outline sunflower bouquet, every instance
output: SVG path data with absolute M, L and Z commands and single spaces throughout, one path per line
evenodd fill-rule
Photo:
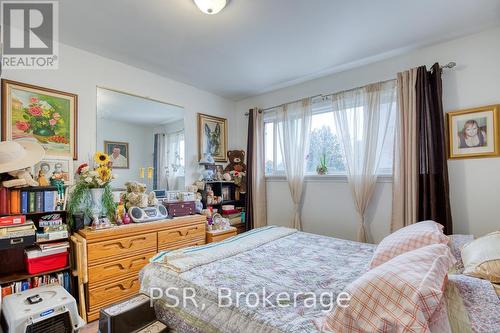
M 94 156 L 94 166 L 91 168 L 88 163 L 81 164 L 76 171 L 77 177 L 77 181 L 74 187 L 70 189 L 70 195 L 68 203 L 68 209 L 70 221 L 72 222 L 72 216 L 76 213 L 82 213 L 87 218 L 91 218 L 98 213 L 98 215 L 105 215 L 111 220 L 113 219 L 116 207 L 113 198 L 110 182 L 117 177 L 112 172 L 112 164 L 108 155 L 98 151 Z M 97 203 L 91 193 L 97 193 L 98 190 L 101 194 Z
M 94 156 L 95 167 L 92 170 L 87 163 L 80 165 L 77 170 L 77 174 L 80 182 L 84 182 L 88 188 L 104 188 L 112 180 L 116 177 L 112 173 L 112 164 L 108 155 L 102 152 L 96 152 Z

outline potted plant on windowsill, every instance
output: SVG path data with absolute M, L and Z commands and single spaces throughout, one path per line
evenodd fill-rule
M 77 170 L 77 180 L 75 185 L 70 191 L 70 195 L 68 203 L 68 213 L 71 223 L 73 215 L 78 213 L 82 214 L 85 219 L 91 219 L 96 215 L 99 217 L 104 216 L 108 217 L 111 222 L 114 218 L 116 206 L 113 197 L 110 182 L 116 177 L 112 173 L 112 165 L 107 154 L 98 151 L 94 156 L 95 167 L 91 169 L 87 163 L 80 165 Z M 72 222 L 73 229 L 75 227 Z
M 318 175 L 324 175 L 328 173 L 328 169 L 327 164 L 326 154 L 322 154 L 320 158 L 319 164 L 316 169 Z

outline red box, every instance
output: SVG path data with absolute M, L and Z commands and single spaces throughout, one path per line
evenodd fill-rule
M 66 251 L 64 252 L 46 256 L 33 258 L 29 259 L 30 258 L 25 257 L 26 268 L 29 274 L 36 274 L 59 269 L 66 267 L 68 264 L 68 252 Z
M 0 226 L 20 225 L 25 223 L 26 219 L 24 215 L 18 215 L 14 216 L 8 216 L 0 217 Z

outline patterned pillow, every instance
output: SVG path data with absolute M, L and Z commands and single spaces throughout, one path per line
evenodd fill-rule
M 340 333 L 347 332 L 359 333 L 374 332 L 380 333 L 385 332 L 429 332 L 429 326 L 434 313 L 439 309 L 443 295 L 444 285 L 448 270 L 453 265 L 455 260 L 448 246 L 441 244 L 433 244 L 402 254 L 367 272 L 348 286 L 345 291 L 352 297 L 347 307 L 338 306 L 331 312 L 327 316 L 323 322 L 323 331 Z
M 449 246 L 452 253 L 457 261 L 454 268 L 449 273 L 463 274 L 464 267 L 461 254 L 461 250 L 463 246 L 473 241 L 475 236 L 471 235 L 458 234 L 448 235 L 449 239 L 448 247 Z
M 496 231 L 481 237 L 463 246 L 461 252 L 464 265 L 464 270 L 463 274 L 488 280 L 494 283 L 500 283 L 500 231 Z
M 443 226 L 433 221 L 422 221 L 402 228 L 387 236 L 380 242 L 375 251 L 369 266 L 373 268 L 403 253 L 417 249 L 432 244 L 447 244 L 449 240 L 442 232 Z

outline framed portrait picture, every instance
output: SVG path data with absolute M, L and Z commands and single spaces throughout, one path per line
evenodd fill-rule
M 490 157 L 499 156 L 499 121 L 498 113 L 500 105 L 493 105 L 479 108 L 450 112 L 447 115 L 448 123 L 449 145 L 449 158 L 453 159 L 458 158 L 467 158 Z
M 129 169 L 129 144 L 125 142 L 104 141 L 104 150 L 106 154 L 108 154 L 112 163 L 112 167 L 115 169 Z
M 1 136 L 2 140 L 27 141 L 33 141 L 42 144 L 48 156 L 67 157 L 77 160 L 77 109 L 78 103 L 76 94 L 69 93 L 23 83 L 2 79 L 2 125 Z
M 226 119 L 203 114 L 198 114 L 198 135 L 199 143 L 198 147 L 199 151 L 199 159 L 201 159 L 204 153 L 210 153 L 216 162 L 227 162 L 227 121 Z
M 40 186 L 49 186 L 51 177 L 56 176 L 64 180 L 65 185 L 72 185 L 74 180 L 73 175 L 74 175 L 73 168 L 73 162 L 71 158 L 53 158 L 47 157 L 32 167 L 32 174 L 34 175 L 34 179 L 38 182 Z

